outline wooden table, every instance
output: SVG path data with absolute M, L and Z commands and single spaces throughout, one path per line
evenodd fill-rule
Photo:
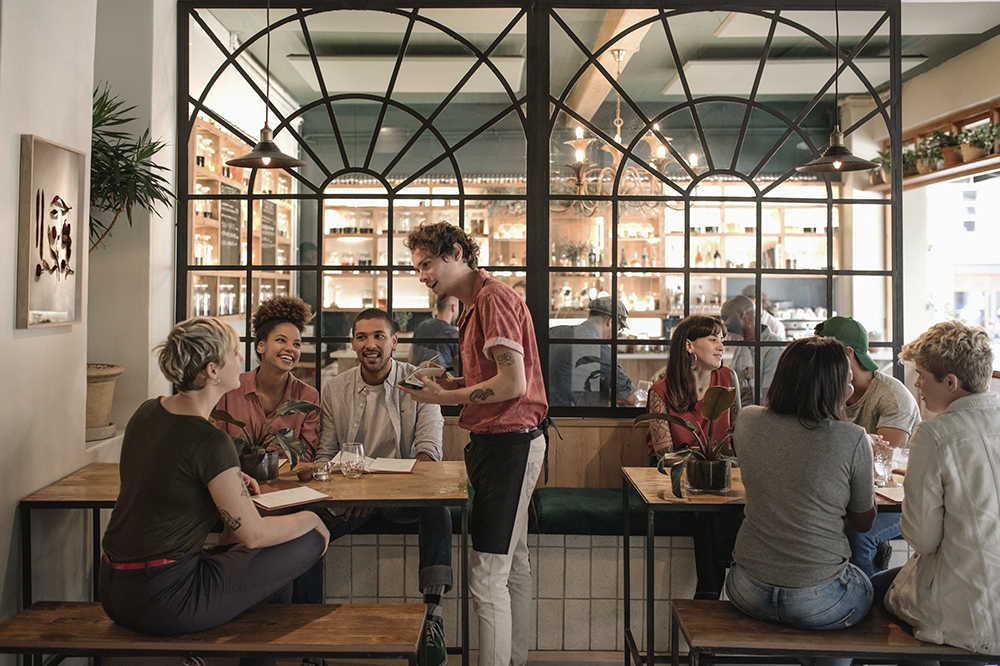
M 464 461 L 425 462 L 421 460 L 411 474 L 366 474 L 358 479 L 349 479 L 338 473 L 331 474 L 328 481 L 311 481 L 306 484 L 297 480 L 295 473 L 286 469 L 273 484 L 276 488 L 307 485 L 329 495 L 330 499 L 315 503 L 321 506 L 339 507 L 358 506 L 380 507 L 403 506 L 461 506 L 462 516 L 460 578 L 461 584 L 462 666 L 469 665 L 468 545 L 468 483 Z M 99 565 L 101 557 L 100 531 L 100 509 L 113 509 L 118 496 L 120 483 L 117 463 L 93 463 L 22 499 L 19 505 L 22 524 L 21 547 L 23 609 L 32 604 L 31 533 L 31 511 L 37 509 L 56 509 L 79 508 L 92 510 L 92 543 L 94 574 L 94 599 L 99 600 Z
M 654 467 L 623 467 L 623 528 L 624 622 L 626 648 L 637 666 L 641 666 L 643 660 L 631 629 L 630 569 L 629 546 L 630 535 L 629 488 L 635 488 L 647 510 L 645 559 L 647 587 L 646 594 L 646 665 L 652 666 L 654 662 L 654 539 L 655 535 L 654 524 L 655 513 L 662 511 L 730 511 L 742 509 L 745 504 L 745 489 L 742 482 L 739 468 L 732 468 L 731 487 L 728 493 L 709 493 L 689 494 L 682 483 L 682 498 L 678 498 L 672 493 L 670 477 L 661 473 Z M 876 498 L 879 510 L 893 512 L 901 511 L 901 505 Z

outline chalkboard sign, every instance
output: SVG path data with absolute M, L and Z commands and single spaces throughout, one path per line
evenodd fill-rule
M 220 240 L 219 256 L 221 265 L 235 265 L 240 263 L 240 228 L 241 224 L 240 215 L 241 211 L 240 202 L 234 199 L 221 199 L 219 204 Z M 241 194 L 239 189 L 225 183 L 220 183 L 220 194 L 225 195 Z
M 266 265 L 272 265 L 276 263 L 276 222 L 277 218 L 276 213 L 277 208 L 275 202 L 263 201 L 261 208 L 261 264 Z

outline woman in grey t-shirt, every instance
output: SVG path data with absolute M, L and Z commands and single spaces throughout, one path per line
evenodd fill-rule
M 849 562 L 850 548 L 843 531 L 844 517 L 861 533 L 870 529 L 875 517 L 871 446 L 863 429 L 844 420 L 844 405 L 851 390 L 849 365 L 843 344 L 832 338 L 804 338 L 789 345 L 780 358 L 770 390 L 768 407 L 747 406 L 736 420 L 734 441 L 746 490 L 745 516 L 734 550 L 735 563 L 726 582 L 726 590 L 735 606 L 755 618 L 811 629 L 846 628 L 863 619 L 872 604 L 872 586 L 866 574 Z

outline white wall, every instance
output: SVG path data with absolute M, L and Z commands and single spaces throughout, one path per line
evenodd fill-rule
M 4 433 L 0 459 L 9 466 L 0 483 L 0 534 L 5 535 L 0 561 L 2 576 L 0 618 L 7 618 L 19 609 L 21 600 L 19 544 L 20 527 L 16 509 L 18 500 L 103 455 L 101 446 L 88 453 L 84 441 L 87 326 L 85 314 L 84 323 L 37 330 L 15 330 L 16 251 L 20 134 L 34 134 L 81 151 L 89 150 L 96 0 L 4 0 L 0 7 L 0 156 L 0 227 L 5 242 L 0 244 L 3 287 L 0 291 L 0 362 L 7 378 L 0 403 L 0 429 Z M 88 530 L 82 512 L 66 512 L 50 516 L 39 515 L 33 524 L 36 571 L 51 573 L 35 577 L 35 598 L 80 599 L 89 595 L 89 559 L 83 542 Z M 82 275 L 87 276 L 88 263 L 81 253 Z M 0 657 L 0 664 L 15 664 L 14 657 Z M 86 221 L 86 210 L 80 210 L 76 222 Z M 84 309 L 86 313 L 87 291 L 84 287 Z

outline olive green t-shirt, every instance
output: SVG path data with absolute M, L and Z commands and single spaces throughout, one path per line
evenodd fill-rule
M 124 434 L 120 462 L 121 489 L 103 540 L 104 551 L 113 563 L 141 562 L 159 559 L 180 559 L 199 550 L 211 528 L 219 520 L 219 513 L 207 488 L 209 482 L 225 470 L 240 467 L 234 443 L 228 435 L 203 418 L 169 413 L 161 404 L 158 397 L 142 403 L 129 421 Z

